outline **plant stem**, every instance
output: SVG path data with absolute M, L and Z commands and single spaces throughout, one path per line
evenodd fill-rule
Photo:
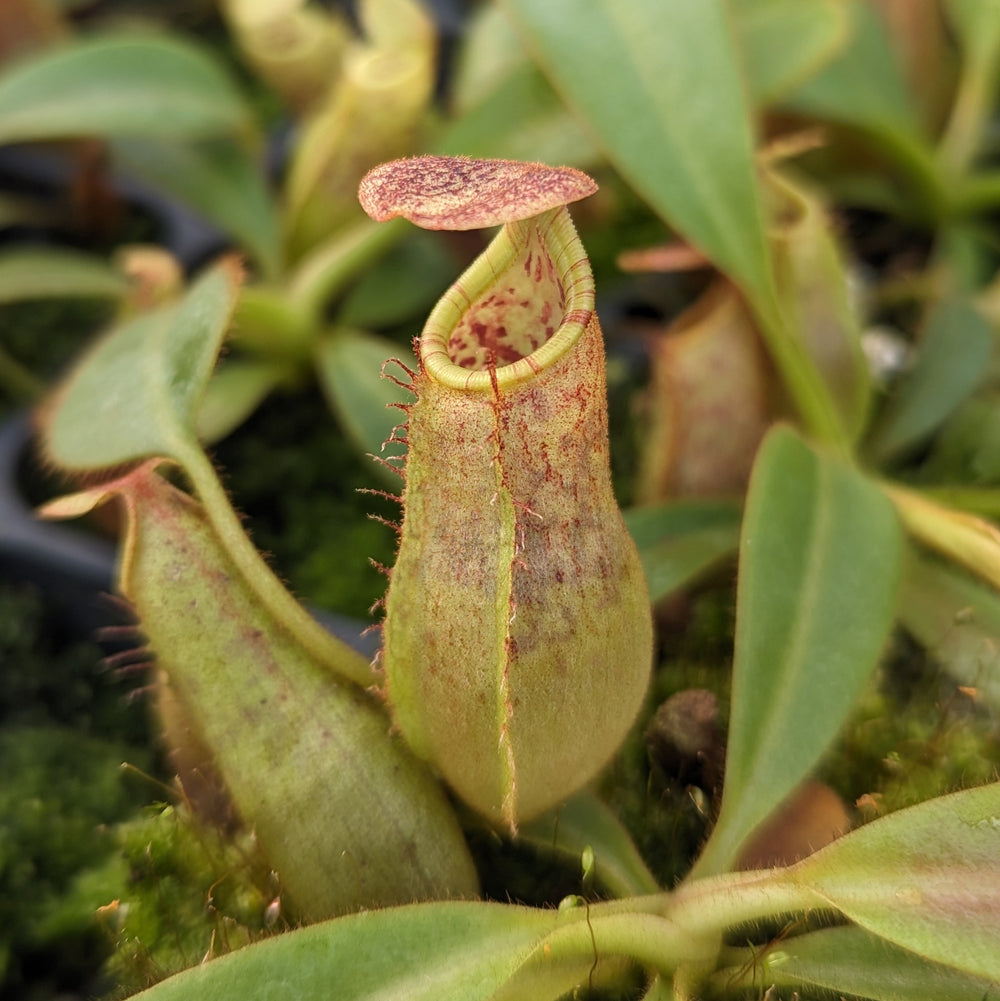
M 911 194 L 900 203 L 901 207 L 913 221 L 929 225 L 938 224 L 948 210 L 949 194 L 930 147 L 909 131 L 887 128 L 884 132 L 865 131 L 869 140 L 899 167 L 908 182 Z
M 690 935 L 686 929 L 662 915 L 643 913 L 602 913 L 599 904 L 584 911 L 581 907 L 573 920 L 559 927 L 546 938 L 542 946 L 547 962 L 571 960 L 587 962 L 599 957 L 624 956 L 645 967 L 668 975 L 683 964 L 694 962 L 713 963 L 719 947 L 717 936 L 711 935 L 700 938 Z
M 370 687 L 378 682 L 372 668 L 365 658 L 321 627 L 296 600 L 267 565 L 246 534 L 211 463 L 200 447 L 186 441 L 175 449 L 178 460 L 188 475 L 222 544 L 238 570 L 271 613 L 321 662 L 343 677 L 363 687 Z
M 334 238 L 320 245 L 299 264 L 290 281 L 290 297 L 298 306 L 318 320 L 326 303 L 363 269 L 401 238 L 408 231 L 404 220 L 396 219 L 386 223 L 363 222 L 345 231 L 337 233 Z
M 779 917 L 789 913 L 834 909 L 823 897 L 797 881 L 794 868 L 778 868 L 773 870 L 731 873 L 684 883 L 675 891 L 593 905 L 573 921 L 559 928 L 546 941 L 547 949 L 563 957 L 582 958 L 596 950 L 598 955 L 623 955 L 649 968 L 668 974 L 683 967 L 689 980 L 700 981 L 719 955 L 722 933 L 730 926 Z
M 806 351 L 801 340 L 791 331 L 776 294 L 772 293 L 766 296 L 757 296 L 753 303 L 758 322 L 767 347 L 798 412 L 811 436 L 834 449 L 841 458 L 849 459 L 852 451 L 848 436 L 826 385 Z
M 950 117 L 938 149 L 939 158 L 943 171 L 953 182 L 957 182 L 966 174 L 983 138 L 983 125 L 989 115 L 992 104 L 997 76 L 1000 69 L 1000 46 L 992 44 L 978 53 L 966 55 Z
M 670 896 L 666 915 L 691 935 L 698 936 L 721 932 L 735 925 L 777 917 L 792 912 L 833 909 L 829 902 L 807 886 L 800 885 L 794 876 L 794 868 L 778 868 L 770 870 L 730 873 L 684 883 Z

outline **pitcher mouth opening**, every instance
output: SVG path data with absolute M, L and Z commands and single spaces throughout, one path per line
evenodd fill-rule
M 594 289 L 592 272 L 567 210 L 563 206 L 524 221 L 506 224 L 475 263 L 448 290 L 431 313 L 420 339 L 420 356 L 426 373 L 437 382 L 461 390 L 489 392 L 493 386 L 508 387 L 533 377 L 568 352 L 579 339 L 594 313 Z

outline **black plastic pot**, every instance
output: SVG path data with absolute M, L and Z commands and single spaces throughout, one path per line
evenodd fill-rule
M 29 414 L 22 413 L 0 426 L 0 576 L 8 580 L 29 582 L 55 598 L 70 611 L 75 629 L 82 635 L 88 635 L 107 621 L 107 608 L 99 597 L 111 589 L 114 570 L 115 549 L 112 543 L 69 526 L 39 520 L 23 495 L 20 485 L 23 462 L 30 445 L 32 430 Z
M 228 240 L 224 235 L 181 203 L 144 184 L 117 172 L 99 176 L 114 202 L 121 210 L 146 217 L 156 233 L 156 242 L 171 252 L 190 274 L 228 248 Z M 74 201 L 73 190 L 79 183 L 80 166 L 78 161 L 64 151 L 40 149 L 34 146 L 9 146 L 0 148 L 0 191 L 38 198 L 68 207 Z M 80 231 L 80 226 L 52 220 L 28 228 L 14 227 L 6 232 L 7 241 L 28 242 L 84 242 L 96 235 Z

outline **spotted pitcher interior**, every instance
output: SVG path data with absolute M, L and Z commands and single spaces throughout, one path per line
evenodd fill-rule
M 471 370 L 505 367 L 531 354 L 552 337 L 562 321 L 565 310 L 566 295 L 556 268 L 538 228 L 534 226 L 524 249 L 464 313 L 448 341 L 448 355 L 456 365 Z

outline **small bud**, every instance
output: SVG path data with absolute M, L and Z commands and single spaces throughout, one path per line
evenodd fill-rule
M 399 553 L 387 597 L 383 658 L 394 719 L 411 745 L 434 764 L 463 799 L 492 820 L 512 827 L 561 802 L 592 778 L 617 750 L 640 708 L 651 666 L 652 629 L 646 582 L 611 489 L 603 341 L 594 306 L 593 274 L 564 204 L 593 191 L 593 181 L 574 170 L 508 162 L 424 157 L 379 167 L 362 183 L 362 202 L 379 219 L 401 214 L 436 229 L 505 223 L 493 242 L 437 304 L 422 333 L 406 436 L 405 509 Z

